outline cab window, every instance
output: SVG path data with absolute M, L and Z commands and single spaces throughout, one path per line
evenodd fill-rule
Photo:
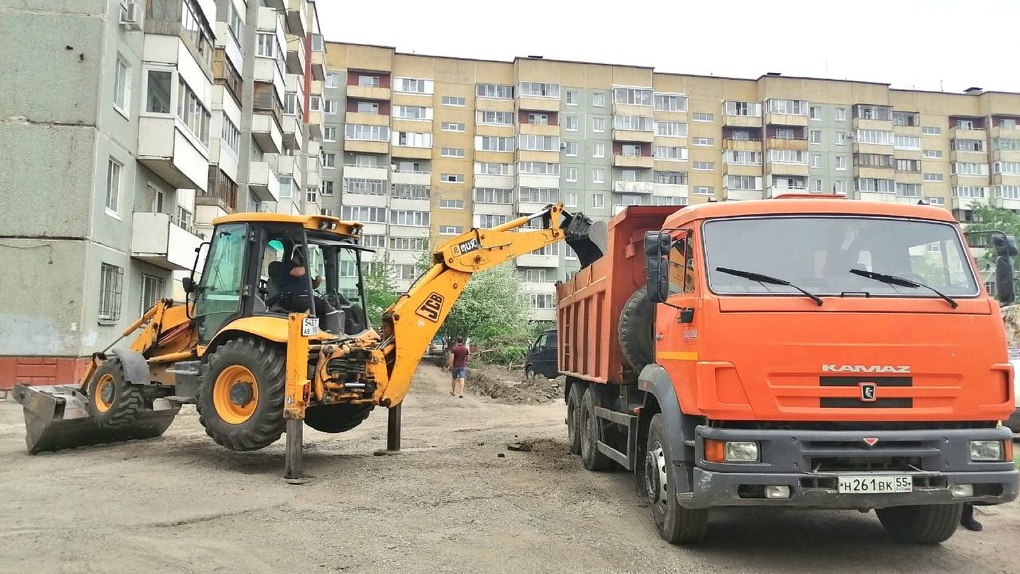
M 690 235 L 678 239 L 674 242 L 669 255 L 669 294 L 673 295 L 690 293 L 694 292 L 694 263 L 693 250 L 691 246 Z

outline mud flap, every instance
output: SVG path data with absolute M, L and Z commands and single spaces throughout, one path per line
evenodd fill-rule
M 564 213 L 566 221 L 565 230 L 565 241 L 577 255 L 581 269 L 586 268 L 604 255 L 607 249 L 608 235 L 608 227 L 604 221 L 595 221 L 581 214 L 568 215 Z
M 12 389 L 13 398 L 22 405 L 25 419 L 27 452 L 32 454 L 100 444 L 122 442 L 130 440 L 155 438 L 162 435 L 173 421 L 180 408 L 180 404 L 163 399 L 154 400 L 153 410 L 142 411 L 131 425 L 117 428 L 101 428 L 89 414 L 87 398 L 76 386 L 45 386 L 35 387 L 19 384 Z

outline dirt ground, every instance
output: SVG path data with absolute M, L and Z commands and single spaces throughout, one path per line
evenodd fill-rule
M 720 511 L 712 515 L 709 543 L 692 550 L 671 546 L 660 540 L 627 472 L 589 473 L 566 451 L 563 400 L 546 389 L 562 384 L 554 381 L 521 382 L 515 375 L 487 371 L 488 380 L 473 380 L 464 399 L 449 396 L 449 374 L 431 365 L 423 365 L 403 409 L 402 453 L 394 456 L 372 456 L 376 449 L 385 448 L 386 412 L 377 410 L 363 425 L 342 436 L 306 431 L 306 467 L 315 480 L 299 487 L 282 482 L 283 443 L 252 453 L 232 453 L 215 445 L 204 433 L 193 409 L 187 406 L 163 438 L 30 456 L 25 453 L 20 405 L 0 401 L 0 573 L 225 572 L 616 572 L 1020 572 L 1020 502 L 977 511 L 986 529 L 978 534 L 963 530 L 939 547 L 900 546 L 888 540 L 873 513 L 753 510 Z M 534 445 L 528 453 L 507 449 L 521 440 Z M 479 395 L 479 388 L 499 397 Z

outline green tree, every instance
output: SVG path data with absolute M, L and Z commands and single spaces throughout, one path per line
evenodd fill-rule
M 367 269 L 363 278 L 366 300 L 366 312 L 368 320 L 376 329 L 380 328 L 380 322 L 383 312 L 395 302 L 399 295 L 389 263 L 388 255 L 384 252 L 381 260 L 367 265 Z
M 987 205 L 980 205 L 973 208 L 974 223 L 965 224 L 965 232 L 969 234 L 968 242 L 971 246 L 979 248 L 987 247 L 978 262 L 984 280 L 988 281 L 994 278 L 995 264 L 997 256 L 992 245 L 990 235 L 977 233 L 983 231 L 999 231 L 1012 236 L 1020 240 L 1020 215 L 1011 210 Z M 1014 267 L 1020 267 L 1016 258 L 1014 258 Z
M 531 338 L 531 327 L 528 320 L 530 306 L 519 275 L 513 265 L 503 264 L 473 275 L 444 323 L 441 334 L 447 338 L 461 336 L 469 338 L 481 348 L 483 359 L 488 355 L 497 362 L 511 361 L 525 349 Z

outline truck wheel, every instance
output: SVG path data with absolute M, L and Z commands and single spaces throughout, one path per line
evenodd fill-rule
M 581 450 L 581 438 L 579 430 L 580 423 L 579 422 L 580 407 L 584 385 L 576 381 L 571 384 L 567 397 L 567 412 L 566 417 L 568 440 L 568 450 L 570 454 L 580 454 Z
M 662 413 L 656 413 L 651 419 L 649 428 L 644 472 L 646 490 L 654 521 L 662 538 L 672 544 L 694 544 L 702 542 L 707 535 L 708 517 L 708 509 L 687 509 L 678 504 L 675 490 L 677 482 L 664 419 Z
M 595 412 L 594 388 L 589 387 L 583 393 L 580 404 L 580 412 L 578 417 L 580 434 L 579 438 L 580 446 L 580 453 L 583 465 L 588 471 L 600 471 L 609 469 L 613 461 L 598 450 L 597 445 L 599 438 L 598 430 L 599 426 Z
M 914 506 L 904 506 L 876 509 L 876 513 L 882 525 L 893 538 L 902 542 L 917 544 L 938 544 L 947 540 L 954 534 L 961 519 L 964 504 L 953 504 Z
M 105 361 L 94 373 L 87 388 L 88 405 L 91 416 L 100 427 L 113 428 L 130 425 L 144 408 L 145 403 L 140 389 L 126 380 L 122 362 L 118 359 L 112 358 Z
M 655 314 L 655 304 L 648 300 L 646 288 L 638 288 L 626 302 L 621 313 L 618 324 L 618 338 L 622 354 L 632 368 L 638 371 L 654 361 L 653 335 Z
M 366 420 L 375 405 L 347 404 L 336 404 L 311 407 L 306 409 L 304 422 L 311 428 L 318 431 L 328 433 L 340 433 L 348 431 L 356 427 Z
M 205 373 L 197 402 L 200 423 L 217 444 L 235 451 L 248 451 L 261 449 L 277 441 L 284 432 L 286 422 L 283 414 L 286 356 L 281 347 L 258 338 L 244 337 L 225 342 L 207 357 Z

